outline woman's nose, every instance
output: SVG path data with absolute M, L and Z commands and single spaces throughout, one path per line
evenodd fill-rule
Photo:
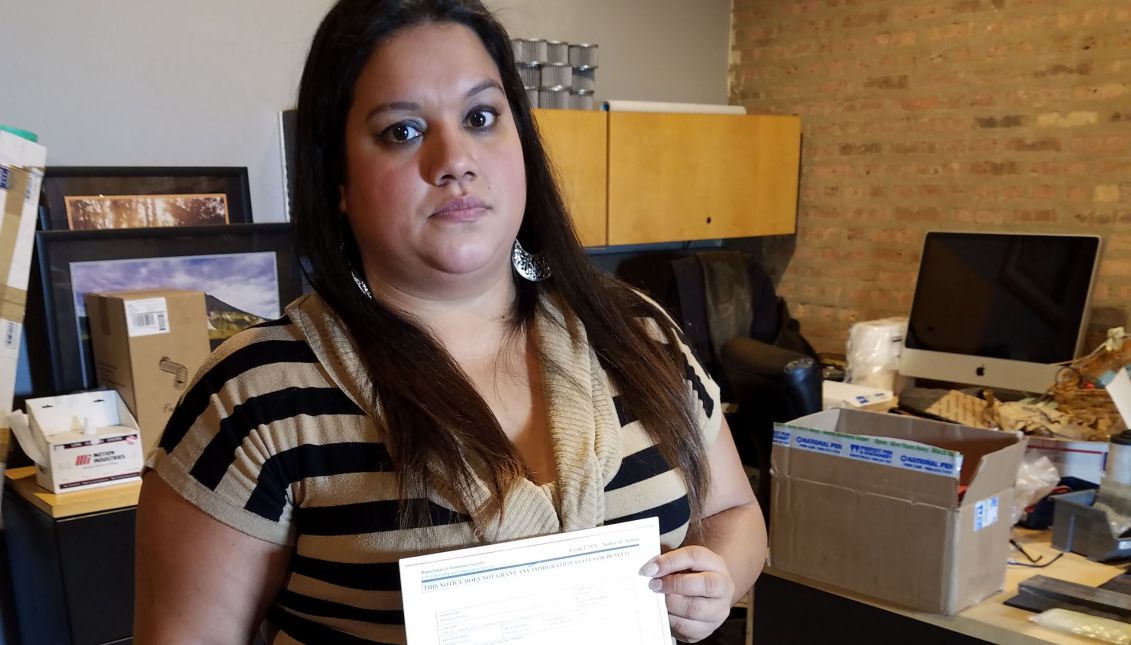
M 434 185 L 440 186 L 452 181 L 461 182 L 473 179 L 477 173 L 474 146 L 471 136 L 461 128 L 451 127 L 434 127 L 425 134 L 425 157 L 422 169 L 425 179 Z

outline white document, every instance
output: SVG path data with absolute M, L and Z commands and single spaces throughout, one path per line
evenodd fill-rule
M 403 559 L 399 563 L 407 638 L 410 644 L 467 645 L 509 644 L 562 645 L 613 643 L 620 645 L 668 645 L 672 644 L 664 595 L 648 589 L 649 578 L 638 574 L 641 567 L 660 552 L 658 519 L 652 518 L 603 527 Z

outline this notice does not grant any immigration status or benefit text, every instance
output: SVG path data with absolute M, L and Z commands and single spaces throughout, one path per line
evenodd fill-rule
M 660 551 L 658 524 L 656 517 L 603 527 L 403 559 L 399 561 L 407 636 L 410 644 L 483 645 L 500 643 L 542 645 L 616 643 L 620 645 L 670 645 L 671 640 L 664 596 L 648 589 L 649 578 L 639 575 L 639 569 Z

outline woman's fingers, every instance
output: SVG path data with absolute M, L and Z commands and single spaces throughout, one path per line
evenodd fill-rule
M 722 558 L 706 547 L 693 545 L 676 549 L 655 557 L 642 567 L 640 574 L 655 578 L 682 571 L 725 571 L 726 565 Z
M 705 623 L 716 626 L 726 619 L 730 611 L 730 604 L 717 598 L 711 598 L 670 594 L 665 597 L 669 617 L 676 617 L 686 620 Z
M 725 562 L 721 557 L 706 547 L 693 545 L 673 550 L 649 560 L 640 570 L 640 574 L 651 577 L 648 585 L 654 592 L 664 593 L 672 634 L 682 641 L 694 643 L 710 635 L 729 615 L 734 586 Z
M 710 598 L 724 598 L 729 601 L 733 593 L 733 583 L 729 577 L 719 572 L 710 571 L 698 573 L 679 573 L 653 579 L 650 583 L 650 588 L 655 591 L 667 594 L 676 594 L 682 596 Z
M 681 641 L 691 643 L 697 642 L 713 633 L 729 614 L 729 607 L 717 600 L 702 598 L 691 598 L 669 595 L 666 598 L 669 615 L 669 624 L 672 635 Z
M 685 619 L 675 616 L 669 616 L 669 622 L 671 634 L 680 641 L 688 643 L 695 643 L 709 635 L 713 632 L 713 628 L 709 625 Z

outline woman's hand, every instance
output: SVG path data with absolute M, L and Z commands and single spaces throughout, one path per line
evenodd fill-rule
M 641 574 L 653 578 L 649 583 L 651 590 L 665 594 L 672 635 L 681 641 L 692 643 L 700 641 L 715 631 L 729 615 L 733 600 L 735 585 L 729 573 L 726 563 L 721 556 L 704 546 L 692 545 L 672 550 L 651 560 L 642 567 Z

